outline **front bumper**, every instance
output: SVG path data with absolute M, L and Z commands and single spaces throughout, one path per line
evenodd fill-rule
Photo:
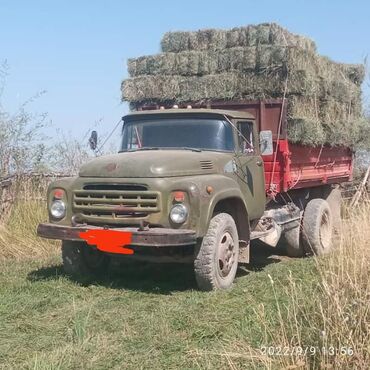
M 194 230 L 180 229 L 152 228 L 147 230 L 139 230 L 138 228 L 128 227 L 123 228 L 115 228 L 111 230 L 133 233 L 130 245 L 137 246 L 160 247 L 183 246 L 196 244 L 196 234 Z M 38 236 L 50 239 L 81 241 L 84 241 L 80 236 L 80 232 L 85 232 L 89 230 L 102 230 L 105 228 L 85 225 L 73 226 L 64 226 L 47 223 L 38 224 L 37 233 Z

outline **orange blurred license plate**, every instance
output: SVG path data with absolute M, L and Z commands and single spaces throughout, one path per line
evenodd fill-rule
M 97 249 L 103 252 L 121 254 L 132 254 L 135 252 L 129 248 L 124 247 L 131 244 L 132 237 L 132 233 L 130 232 L 112 230 L 98 229 L 92 229 L 86 231 L 79 234 L 80 238 L 86 241 L 88 245 L 93 245 L 97 247 Z

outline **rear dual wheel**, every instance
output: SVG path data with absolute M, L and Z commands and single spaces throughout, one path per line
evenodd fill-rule
M 302 225 L 302 241 L 306 254 L 323 255 L 328 253 L 332 250 L 333 244 L 333 236 L 334 232 L 332 212 L 330 207 L 327 201 L 322 199 L 312 199 L 307 205 L 304 213 Z
M 329 253 L 333 247 L 333 239 L 334 233 L 339 231 L 333 219 L 333 207 L 335 208 L 340 207 L 340 203 L 335 204 L 331 207 L 327 201 L 320 198 L 309 200 L 305 208 L 302 220 L 292 225 L 292 227 L 285 230 L 282 239 L 282 241 L 286 248 L 287 255 L 291 257 L 301 257 L 305 255 L 323 255 Z

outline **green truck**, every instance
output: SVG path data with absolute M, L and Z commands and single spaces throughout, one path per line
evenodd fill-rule
M 249 263 L 250 242 L 257 239 L 270 246 L 284 245 L 288 255 L 297 257 L 309 254 L 324 254 L 332 249 L 334 236 L 339 230 L 340 210 L 340 194 L 338 183 L 351 180 L 353 157 L 350 148 L 325 146 L 313 148 L 290 143 L 287 138 L 286 112 L 284 100 L 217 102 L 196 105 L 172 106 L 143 105 L 138 110 L 123 117 L 121 148 L 117 154 L 99 157 L 83 165 L 77 177 L 57 180 L 50 185 L 47 194 L 49 221 L 38 226 L 38 236 L 62 240 L 62 253 L 65 272 L 69 274 L 89 274 L 104 271 L 113 258 L 119 258 L 157 262 L 193 263 L 197 284 L 201 290 L 227 289 L 232 286 L 239 263 Z M 131 235 L 129 245 L 118 246 L 114 252 L 96 243 L 86 242 L 81 234 L 91 230 L 105 230 L 106 236 L 112 231 Z

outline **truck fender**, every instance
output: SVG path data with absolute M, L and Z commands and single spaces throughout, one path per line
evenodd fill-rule
M 210 221 L 215 213 L 225 212 L 231 214 L 235 221 L 238 231 L 239 239 L 244 241 L 249 244 L 250 230 L 249 220 L 249 216 L 248 208 L 239 189 L 229 189 L 220 192 L 215 195 L 212 200 L 209 204 L 207 211 L 206 217 L 207 221 L 206 226 L 206 230 L 204 230 L 204 234 L 206 233 L 209 226 Z

